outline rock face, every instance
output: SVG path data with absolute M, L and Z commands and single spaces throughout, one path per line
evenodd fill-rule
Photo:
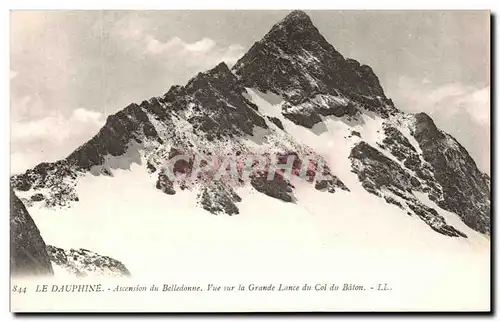
M 213 214 L 239 215 L 238 203 L 242 201 L 237 189 L 247 187 L 283 202 L 295 203 L 295 182 L 279 176 L 267 181 L 268 168 L 255 167 L 254 175 L 230 185 L 226 181 L 213 179 L 209 172 L 192 176 L 196 161 L 193 156 L 204 155 L 204 165 L 228 155 L 237 155 L 236 162 L 240 175 L 247 156 L 253 154 L 268 158 L 272 155 L 282 158 L 295 155 L 292 172 L 296 175 L 306 159 L 316 160 L 308 166 L 304 180 L 312 188 L 325 193 L 325 197 L 340 190 L 351 191 L 318 153 L 303 143 L 302 137 L 293 137 L 291 129 L 299 128 L 304 133 L 321 136 L 321 127 L 332 119 L 350 127 L 344 137 L 349 144 L 341 158 L 349 157 L 351 163 L 339 162 L 357 174 L 360 183 L 365 190 L 384 199 L 387 203 L 421 219 L 437 232 L 451 237 L 465 237 L 464 233 L 450 226 L 438 212 L 439 208 L 456 213 L 471 228 L 481 233 L 490 234 L 490 178 L 478 170 L 475 163 L 464 148 L 448 134 L 439 130 L 426 114 L 408 114 L 398 110 L 386 95 L 374 71 L 368 66 L 342 56 L 321 34 L 304 12 L 294 11 L 278 23 L 239 60 L 231 70 L 223 63 L 196 75 L 184 86 L 173 86 L 164 94 L 136 104 L 130 104 L 121 111 L 108 117 L 105 125 L 95 136 L 64 159 L 53 163 L 42 163 L 10 179 L 13 189 L 22 192 L 27 204 L 48 207 L 69 207 L 80 199 L 75 190 L 82 176 L 113 176 L 113 169 L 129 169 L 132 163 L 144 166 L 151 177 L 152 184 L 168 198 L 173 198 L 181 190 L 198 190 L 197 205 Z M 168 160 L 183 155 L 189 158 L 172 163 L 173 173 L 187 175 L 180 181 L 171 180 L 164 171 Z M 258 93 L 275 97 L 278 102 L 261 105 L 253 94 Z M 364 129 L 366 119 L 375 120 L 379 128 L 371 132 Z M 423 194 L 437 206 L 424 205 L 418 194 Z M 325 165 L 322 179 L 317 176 L 319 161 Z M 332 151 L 339 142 L 333 142 Z
M 262 91 L 272 91 L 278 94 L 283 94 L 292 103 L 299 103 L 316 92 L 334 93 L 337 89 L 350 94 L 385 97 L 377 77 L 373 72 L 371 68 L 352 59 L 346 59 L 323 37 L 307 15 L 301 11 L 294 11 L 283 20 L 272 27 L 271 31 L 260 41 L 254 44 L 245 56 L 238 61 L 234 67 L 235 72 L 247 86 L 257 88 Z
M 199 195 L 199 201 L 202 207 L 206 210 L 213 214 L 226 214 L 231 216 L 239 214 L 239 210 L 235 203 L 242 201 L 240 196 L 236 194 L 232 187 L 223 183 L 219 181 L 220 182 L 213 182 L 212 184 L 204 186 L 202 190 Z
M 272 117 L 268 116 L 267 118 L 279 128 L 282 130 L 284 130 L 283 124 L 282 123 L 278 118 L 274 117 Z
M 23 204 L 12 190 L 10 198 L 11 205 L 10 214 L 10 266 L 11 276 L 38 276 L 53 275 L 53 271 L 51 263 L 46 251 L 46 245 L 36 225 Z
M 309 128 L 322 121 L 322 116 L 328 116 L 345 117 L 348 119 L 354 118 L 360 114 L 361 105 L 355 101 L 349 100 L 344 97 L 321 94 L 317 94 L 302 103 L 295 105 L 287 101 L 282 107 L 282 114 L 287 118 L 296 124 Z
M 252 186 L 258 191 L 274 198 L 282 200 L 286 202 L 292 202 L 296 199 L 293 195 L 293 189 L 290 183 L 286 180 L 281 179 L 267 180 L 267 176 L 263 174 L 264 175 L 259 175 L 252 178 L 251 181 Z
M 352 164 L 353 171 L 357 174 L 364 188 L 369 192 L 383 198 L 389 203 L 393 204 L 408 212 L 408 214 L 418 216 L 433 229 L 438 232 L 451 237 L 466 237 L 466 235 L 447 224 L 444 218 L 438 214 L 436 210 L 424 205 L 413 195 L 412 191 L 425 191 L 425 185 L 417 177 L 413 176 L 394 161 L 385 156 L 376 149 L 365 142 L 361 141 L 352 149 L 350 157 Z
M 409 173 L 412 172 L 415 178 L 414 183 L 418 186 L 420 181 L 424 183 L 422 190 L 427 193 L 430 199 L 435 202 L 442 198 L 442 190 L 438 182 L 435 180 L 432 166 L 424 160 L 422 156 L 417 152 L 416 147 L 412 145 L 407 137 L 398 129 L 392 125 L 388 124 L 384 124 L 384 131 L 385 137 L 379 147 L 383 150 L 390 152 L 401 164 L 399 165 Z M 417 182 L 417 177 L 419 181 Z
M 89 170 L 92 166 L 101 165 L 104 161 L 105 157 L 109 155 L 114 156 L 119 156 L 125 153 L 131 140 L 135 139 L 138 143 L 142 143 L 142 137 L 153 139 L 157 139 L 157 133 L 154 127 L 149 120 L 147 115 L 143 109 L 136 104 L 131 104 L 114 115 L 108 117 L 106 123 L 99 133 L 88 142 L 73 152 L 67 159 L 68 164 L 75 165 L 80 169 Z
M 437 202 L 442 208 L 457 213 L 468 226 L 483 233 L 490 233 L 490 195 L 489 178 L 479 171 L 474 161 L 463 147 L 454 138 L 438 129 L 430 117 L 424 113 L 415 115 L 416 123 L 414 135 L 422 150 L 423 157 L 432 167 L 435 178 L 442 188 L 443 198 Z
M 122 277 L 130 276 L 130 273 L 126 267 L 121 262 L 109 257 L 100 255 L 85 249 L 72 249 L 66 250 L 49 245 L 47 248 L 47 253 L 54 266 L 55 265 L 63 269 L 69 273 L 78 277 L 97 276 Z
M 78 173 L 75 169 L 70 166 L 67 160 L 61 160 L 56 162 L 50 163 L 45 162 L 38 165 L 22 174 L 11 177 L 11 184 L 13 189 L 21 191 L 39 191 L 48 188 L 45 194 L 38 192 L 34 193 L 31 199 L 36 202 L 43 202 L 47 207 L 60 206 L 64 206 L 73 201 L 77 201 L 78 197 L 74 190 Z
M 244 89 L 231 72 L 225 63 L 221 63 L 214 68 L 204 73 L 200 73 L 194 78 L 184 87 L 172 89 L 165 95 L 163 103 L 174 110 L 179 109 L 184 109 L 191 105 L 193 109 L 193 114 L 189 119 L 190 123 L 194 124 L 194 130 L 200 131 L 210 139 L 220 139 L 226 136 L 232 137 L 242 133 L 252 136 L 254 126 L 258 126 L 262 128 L 268 128 L 264 119 L 256 113 L 253 104 L 243 96 Z

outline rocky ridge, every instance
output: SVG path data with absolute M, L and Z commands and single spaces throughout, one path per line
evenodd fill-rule
M 198 204 L 211 213 L 234 215 L 239 213 L 237 204 L 242 200 L 237 193 L 238 186 L 250 184 L 256 191 L 286 202 L 295 202 L 293 184 L 277 176 L 271 181 L 263 180 L 267 170 L 257 171 L 248 181 L 230 185 L 223 181 L 211 182 L 199 177 L 193 182 L 172 183 L 161 168 L 166 160 L 181 153 L 203 154 L 208 156 L 223 156 L 235 153 L 243 158 L 247 154 L 296 156 L 295 171 L 306 157 L 322 160 L 322 156 L 289 134 L 282 120 L 266 113 L 249 98 L 249 88 L 280 97 L 279 112 L 286 120 L 312 130 L 325 120 L 333 118 L 349 124 L 361 123 L 364 115 L 381 120 L 380 139 L 375 143 L 365 142 L 358 131 L 352 132 L 360 141 L 353 146 L 349 157 L 353 171 L 366 191 L 382 198 L 388 203 L 420 218 L 438 233 L 454 237 L 465 237 L 464 233 L 450 226 L 437 211 L 419 200 L 418 193 L 426 194 L 437 207 L 454 212 L 472 229 L 488 234 L 490 230 L 490 178 L 478 170 L 474 161 L 457 141 L 437 128 L 430 117 L 422 113 L 414 115 L 400 112 L 385 94 L 376 74 L 370 67 L 343 56 L 324 38 L 305 13 L 294 11 L 278 23 L 239 60 L 231 70 L 223 63 L 208 71 L 198 74 L 184 86 L 174 86 L 165 94 L 137 104 L 132 104 L 110 117 L 97 135 L 63 160 L 53 163 L 43 163 L 21 175 L 12 176 L 13 188 L 22 193 L 27 203 L 43 203 L 49 207 L 69 206 L 78 200 L 75 190 L 79 177 L 90 174 L 112 176 L 115 168 L 127 169 L 133 163 L 144 164 L 156 181 L 156 187 L 167 195 L 174 195 L 178 190 L 198 188 Z M 332 193 L 350 188 L 326 166 L 329 179 L 321 181 L 308 180 L 315 189 Z M 174 171 L 191 175 L 193 161 L 176 162 Z
M 96 175 L 112 175 L 112 170 L 118 168 L 126 169 L 133 163 L 141 164 L 146 161 L 149 172 L 157 178 L 156 187 L 170 195 L 175 194 L 176 189 L 188 189 L 201 185 L 200 195 L 205 193 L 208 183 L 197 176 L 195 181 L 177 184 L 169 181 L 163 170 L 164 162 L 176 155 L 205 155 L 208 160 L 212 157 L 222 157 L 236 153 L 243 159 L 250 154 L 268 155 L 273 154 L 304 156 L 313 156 L 317 160 L 322 158 L 311 149 L 299 143 L 276 125 L 276 121 L 262 116 L 252 102 L 246 98 L 246 90 L 225 64 L 221 63 L 213 69 L 199 74 L 189 81 L 185 87 L 174 86 L 163 96 L 144 101 L 140 105 L 132 104 L 123 110 L 109 117 L 105 125 L 96 136 L 79 148 L 65 159 L 54 163 L 44 163 L 20 175 L 13 176 L 11 181 L 15 189 L 27 192 L 29 203 L 41 202 L 50 207 L 55 206 L 68 207 L 73 202 L 79 202 L 74 189 L 79 177 L 89 173 Z M 193 162 L 180 161 L 175 164 L 174 173 L 183 173 L 190 176 L 193 168 Z M 224 201 L 224 205 L 204 207 L 206 209 L 226 209 L 230 215 L 238 213 L 234 206 L 228 207 L 226 198 L 219 196 L 214 199 Z M 335 184 L 340 189 L 347 189 L 333 173 L 327 173 L 330 177 L 331 194 L 335 191 Z M 261 186 L 276 186 L 276 182 L 265 180 L 257 191 L 262 192 L 272 190 Z M 273 197 L 289 199 L 282 194 L 267 194 Z M 250 182 L 238 182 L 239 185 L 250 184 Z M 223 190 L 215 189 L 223 194 Z M 255 144 L 260 145 L 256 150 Z M 115 160 L 121 156 L 121 160 Z
M 47 248 L 47 253 L 53 265 L 59 267 L 72 275 L 79 277 L 97 276 L 118 277 L 127 277 L 131 275 L 125 265 L 118 261 L 107 256 L 103 256 L 85 249 L 71 249 L 67 250 L 48 245 Z

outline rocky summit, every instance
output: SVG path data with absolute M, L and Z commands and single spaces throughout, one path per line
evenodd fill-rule
M 79 203 L 91 201 L 78 191 L 87 178 L 106 178 L 106 185 L 112 184 L 115 175 L 138 166 L 148 175 L 148 186 L 161 195 L 165 207 L 176 204 L 180 197 L 190 193 L 195 195 L 193 205 L 208 214 L 236 216 L 253 216 L 242 210 L 247 194 L 243 190 L 279 201 L 288 209 L 303 207 L 305 191 L 312 194 L 320 193 L 324 201 L 333 198 L 379 198 L 387 207 L 400 209 L 401 215 L 419 219 L 437 234 L 455 238 L 468 238 L 467 232 L 448 220 L 450 212 L 472 230 L 486 235 L 490 234 L 490 178 L 478 169 L 473 159 L 459 142 L 436 126 L 430 116 L 423 113 L 413 114 L 400 111 L 386 95 L 373 68 L 352 59 L 344 57 L 322 36 L 307 14 L 301 11 L 294 11 L 280 21 L 231 68 L 222 62 L 213 68 L 195 75 L 185 86 L 173 86 L 165 93 L 137 104 L 133 103 L 108 118 L 102 129 L 92 138 L 64 159 L 53 163 L 43 163 L 11 178 L 12 187 L 29 208 L 69 209 Z M 290 167 L 295 179 L 286 178 L 284 169 L 269 178 L 270 168 L 263 168 L 255 162 L 249 165 L 255 170 L 249 177 L 230 182 L 203 178 L 195 173 L 196 159 L 185 159 L 175 163 L 173 171 L 193 178 L 179 182 L 172 180 L 164 168 L 165 162 L 179 155 L 203 155 L 207 157 L 234 156 L 237 175 L 241 175 L 242 164 L 252 155 L 264 156 L 268 160 L 277 158 L 279 167 L 287 164 L 287 157 L 293 156 Z M 36 266 L 48 272 L 47 256 L 40 241 L 34 251 L 44 255 Z M 63 259 L 74 254 L 50 247 L 51 256 L 67 266 Z M 304 168 L 306 177 L 298 176 Z M 74 251 L 79 256 L 87 251 Z
M 364 107 L 370 110 L 377 111 L 387 117 L 394 109 L 392 101 L 387 99 L 377 77 L 371 68 L 353 59 L 345 58 L 330 44 L 326 40 L 305 13 L 301 11 L 293 11 L 284 20 L 273 26 L 270 32 L 260 41 L 254 44 L 247 53 L 233 66 L 233 71 L 246 86 L 255 88 L 265 92 L 272 92 L 283 96 L 290 107 L 295 107 L 313 103 L 319 97 L 325 101 L 311 109 L 308 118 L 318 119 L 318 115 L 334 115 L 338 117 L 345 115 L 354 115 L 358 109 L 355 107 Z

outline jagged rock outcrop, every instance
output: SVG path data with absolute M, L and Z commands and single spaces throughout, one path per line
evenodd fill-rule
M 119 156 L 125 153 L 132 139 L 141 144 L 144 137 L 154 140 L 158 140 L 160 145 L 162 141 L 158 139 L 158 135 L 155 128 L 151 123 L 145 111 L 141 107 L 136 104 L 132 103 L 124 109 L 115 114 L 108 117 L 104 126 L 92 139 L 77 149 L 66 158 L 68 164 L 75 165 L 80 169 L 90 170 L 92 166 L 102 165 L 107 156 Z
M 82 248 L 78 249 L 71 249 L 67 250 L 48 245 L 46 248 L 49 257 L 53 264 L 63 269 L 69 273 L 78 277 L 97 276 L 120 277 L 125 277 L 130 276 L 130 273 L 123 263 L 107 256 L 103 256 L 88 250 Z
M 242 201 L 241 197 L 237 194 L 230 185 L 225 184 L 220 181 L 216 181 L 206 185 L 202 188 L 198 197 L 199 198 L 199 202 L 203 208 L 213 214 L 226 214 L 230 216 L 239 214 L 239 210 L 235 203 Z
M 413 146 L 405 135 L 393 125 L 385 123 L 383 126 L 385 137 L 379 147 L 391 153 L 396 159 L 402 163 L 401 166 L 406 169 L 407 172 L 412 171 L 415 177 L 416 177 L 426 184 L 421 189 L 427 193 L 430 199 L 435 202 L 442 198 L 442 189 L 435 179 L 433 173 L 432 166 L 424 160 L 422 156 L 417 151 L 415 146 Z
M 10 268 L 11 276 L 21 277 L 28 276 L 48 276 L 53 275 L 53 269 L 48 255 L 46 251 L 46 245 L 42 237 L 38 228 L 21 201 L 11 189 L 10 196 Z
M 44 162 L 36 166 L 32 169 L 28 169 L 25 173 L 13 176 L 11 179 L 11 185 L 13 189 L 25 192 L 30 190 L 34 192 L 30 199 L 34 202 L 43 202 L 47 207 L 62 206 L 66 206 L 71 202 L 78 201 L 78 196 L 76 195 L 75 188 L 78 172 L 68 164 L 67 160 L 62 160 L 49 163 Z M 45 189 L 44 193 L 37 192 Z
M 294 202 L 295 198 L 293 194 L 293 187 L 288 180 L 281 177 L 277 178 L 276 177 L 271 180 L 267 180 L 267 173 L 263 172 L 256 175 L 251 178 L 251 185 L 258 191 L 264 194 L 274 198 L 279 199 L 286 202 Z
M 169 179 L 167 175 L 163 173 L 159 173 L 158 175 L 158 179 L 156 184 L 156 188 L 160 190 L 169 195 L 173 195 L 176 193 L 173 182 Z
M 267 116 L 267 118 L 279 128 L 282 130 L 284 130 L 283 124 L 282 123 L 279 119 L 275 117 Z
M 352 162 L 353 171 L 357 174 L 364 188 L 371 193 L 376 195 L 380 195 L 380 189 L 383 187 L 391 191 L 396 190 L 398 195 L 410 190 L 415 189 L 420 189 L 422 184 L 418 179 L 406 171 L 394 161 L 385 156 L 375 148 L 361 140 L 351 151 L 350 158 Z
M 347 93 L 386 98 L 376 76 L 370 68 L 352 59 L 347 60 L 323 37 L 307 15 L 301 11 L 294 11 L 279 23 L 273 26 L 271 30 L 264 38 L 253 45 L 244 57 L 239 60 L 233 68 L 235 72 L 247 86 L 257 88 L 262 91 L 271 91 L 283 95 L 292 103 L 299 103 L 315 92 L 334 93 L 338 89 Z
M 187 108 L 191 109 L 191 114 L 188 120 L 193 125 L 193 132 L 205 135 L 209 140 L 220 139 L 226 136 L 232 137 L 242 133 L 252 136 L 255 125 L 264 128 L 268 128 L 265 120 L 255 112 L 255 106 L 243 96 L 244 89 L 231 72 L 225 63 L 221 63 L 214 68 L 198 75 L 189 81 L 185 87 L 174 86 L 164 95 L 160 101 L 167 110 L 183 110 Z
M 322 121 L 321 116 L 328 116 L 345 117 L 348 119 L 354 118 L 360 114 L 359 105 L 353 101 L 347 99 L 342 97 L 322 94 L 318 94 L 299 104 L 295 105 L 289 102 L 285 102 L 282 106 L 282 114 L 287 118 L 296 124 L 301 125 L 308 128 L 312 128 L 316 124 Z
M 445 219 L 434 209 L 423 204 L 414 196 L 413 191 L 424 191 L 425 184 L 402 167 L 396 162 L 385 156 L 376 149 L 365 142 L 361 140 L 352 150 L 350 156 L 353 170 L 357 175 L 363 186 L 367 191 L 377 196 L 382 197 L 389 203 L 397 206 L 404 210 L 406 210 L 408 214 L 417 216 L 425 222 L 434 230 L 442 234 L 452 237 L 466 237 L 466 235 L 446 223 Z

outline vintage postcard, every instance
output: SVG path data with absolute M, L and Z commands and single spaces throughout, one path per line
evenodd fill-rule
M 269 11 L 165 11 L 15 11 L 10 12 L 10 107 L 11 123 L 10 230 L 11 312 L 445 312 L 458 311 L 489 312 L 491 300 L 490 90 L 490 11 L 327 11 L 311 10 Z

